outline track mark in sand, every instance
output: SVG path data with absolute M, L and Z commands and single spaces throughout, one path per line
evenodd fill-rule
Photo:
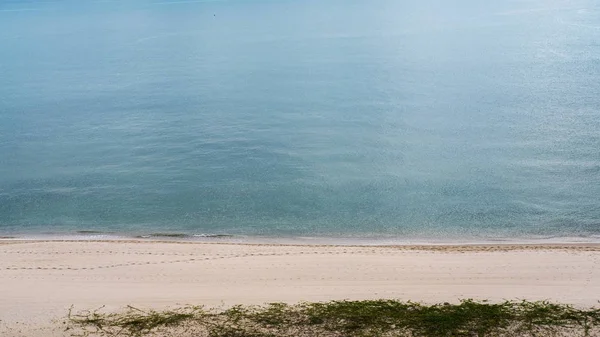
M 265 250 L 261 251 L 260 247 L 269 249 L 265 246 L 253 246 L 260 249 L 247 253 L 235 252 L 224 253 L 194 252 L 169 252 L 161 251 L 157 252 L 139 251 L 135 252 L 129 251 L 106 250 L 92 249 L 57 251 L 7 250 L 0 252 L 0 261 L 2 261 L 2 254 L 11 255 L 23 255 L 46 256 L 50 258 L 57 256 L 71 255 L 94 254 L 107 256 L 132 256 L 161 258 L 176 257 L 182 257 L 174 260 L 164 259 L 157 261 L 148 261 L 144 260 L 93 266 L 70 266 L 68 262 L 64 261 L 58 266 L 23 267 L 12 264 L 5 267 L 0 267 L 0 270 L 56 270 L 60 271 L 67 270 L 73 271 L 82 270 L 109 269 L 113 268 L 182 263 L 199 263 L 219 260 L 260 257 L 323 256 L 333 256 L 338 257 L 350 255 L 387 256 L 399 256 L 408 252 L 420 254 L 482 252 L 501 252 L 532 249 L 530 245 L 503 247 L 493 246 L 453 247 L 457 250 L 449 249 L 449 247 L 426 246 L 400 247 L 364 247 L 360 249 L 345 247 L 316 247 L 310 250 L 310 246 L 289 246 L 287 250 L 273 251 Z M 595 251 L 597 247 L 583 247 L 591 249 L 569 250 L 569 246 L 556 245 L 547 250 L 562 250 L 566 253 L 571 253 Z M 598 263 L 597 256 L 594 256 L 594 263 Z M 31 260 L 21 262 L 31 264 Z M 47 260 L 45 264 L 51 264 Z
M 118 263 L 106 265 L 79 267 L 72 266 L 34 267 L 21 267 L 12 265 L 2 269 L 7 270 L 56 270 L 60 271 L 67 270 L 73 271 L 84 270 L 106 269 L 124 267 L 143 266 L 152 265 L 199 262 L 252 257 L 287 257 L 295 255 L 309 256 L 312 255 L 330 255 L 334 256 L 343 255 L 368 254 L 372 254 L 372 250 L 338 251 L 320 251 L 315 251 L 279 252 L 260 252 L 241 254 L 217 254 L 211 255 L 207 254 L 191 255 L 195 257 L 183 259 L 154 261 L 136 261 L 124 263 Z M 11 253 L 20 254 L 50 255 L 56 255 L 57 252 L 47 252 L 49 253 L 11 251 Z M 108 251 L 108 252 L 97 251 L 92 253 L 111 255 L 121 255 L 123 252 Z M 157 252 L 158 253 L 144 253 L 139 255 L 163 256 L 166 254 Z M 76 252 L 69 251 L 68 254 L 77 254 L 80 252 Z M 188 254 L 181 254 L 178 256 L 191 256 Z
M 184 259 L 182 260 L 158 261 L 151 262 L 147 261 L 133 262 L 123 263 L 119 263 L 108 265 L 93 266 L 81 267 L 7 267 L 3 269 L 7 270 L 70 270 L 74 271 L 83 270 L 108 269 L 112 268 L 137 266 L 166 264 L 188 262 L 197 260 L 195 259 Z
M 181 253 L 169 253 L 139 252 L 131 252 L 121 251 L 117 252 L 113 251 L 90 250 L 72 251 L 57 251 L 49 252 L 33 251 L 11 250 L 5 250 L 0 252 L 0 253 L 5 254 L 30 255 L 67 255 L 96 254 L 129 255 L 137 255 L 142 256 L 149 255 L 186 256 L 209 255 L 207 254 Z M 221 255 L 219 254 L 210 254 L 213 255 Z

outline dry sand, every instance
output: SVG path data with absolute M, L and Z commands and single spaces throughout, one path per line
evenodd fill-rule
M 359 299 L 392 298 L 433 303 L 469 298 L 499 301 L 507 299 L 553 300 L 580 306 L 597 306 L 600 299 L 600 245 L 500 245 L 456 246 L 320 246 L 190 243 L 131 241 L 0 241 L 0 336 L 69 336 L 58 328 L 52 331 L 50 321 L 65 316 L 71 305 L 76 309 L 93 309 L 105 305 L 109 311 L 128 305 L 157 308 L 189 304 L 201 304 L 212 306 L 273 302 L 324 301 L 335 299 Z

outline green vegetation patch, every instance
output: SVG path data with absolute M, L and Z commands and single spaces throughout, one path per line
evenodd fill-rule
M 404 336 L 409 337 L 463 337 L 564 336 L 600 336 L 600 309 L 579 309 L 572 306 L 547 302 L 512 301 L 493 303 L 464 300 L 457 304 L 446 303 L 430 305 L 392 300 L 375 300 L 371 301 L 335 301 L 323 303 L 302 303 L 294 305 L 275 303 L 262 306 L 237 306 L 223 310 L 192 306 L 163 311 L 144 311 L 131 307 L 116 313 L 104 313 L 100 310 L 75 313 L 70 313 L 65 323 L 70 336 L 86 336 L 165 337 L 169 336 L 186 337 L 309 337 L 380 337 Z

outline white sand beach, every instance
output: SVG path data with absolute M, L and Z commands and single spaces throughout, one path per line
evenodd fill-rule
M 470 298 L 496 301 L 520 299 L 557 301 L 584 307 L 597 306 L 600 299 L 600 245 L 589 244 L 422 246 L 358 246 L 243 244 L 137 241 L 7 241 L 0 241 L 0 336 L 69 336 L 60 327 L 60 318 L 65 316 L 72 305 L 75 310 L 95 309 L 105 305 L 107 310 L 115 310 L 128 305 L 157 308 L 190 304 L 221 306 L 275 302 L 324 301 L 339 299 L 366 299 L 389 298 L 435 303 Z

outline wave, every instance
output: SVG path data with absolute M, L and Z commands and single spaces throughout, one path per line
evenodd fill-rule
M 78 234 L 93 235 L 109 234 L 113 234 L 109 232 L 105 232 L 94 230 L 79 230 L 75 232 Z
M 173 233 L 150 233 L 152 234 L 137 235 L 136 238 L 230 238 L 234 235 L 224 234 L 195 234 Z

